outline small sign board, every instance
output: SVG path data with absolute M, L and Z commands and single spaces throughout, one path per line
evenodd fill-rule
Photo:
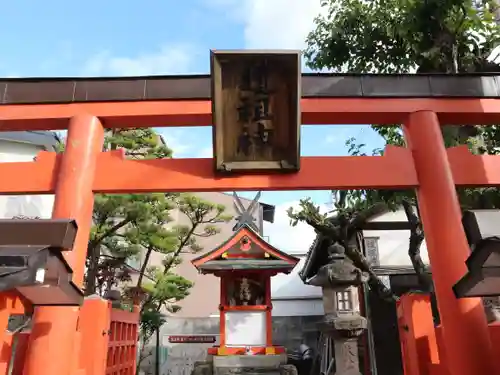
M 299 146 L 300 142 L 301 56 L 300 51 L 248 51 L 244 50 L 228 51 L 211 51 L 211 74 L 214 153 L 215 167 L 218 172 L 239 172 L 266 171 L 296 172 L 299 168 L 300 154 Z
M 168 336 L 168 342 L 171 343 L 215 343 L 217 338 L 213 335 L 171 335 L 173 336 Z

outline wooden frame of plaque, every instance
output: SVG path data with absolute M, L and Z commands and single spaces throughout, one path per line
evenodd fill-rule
M 269 51 L 239 50 L 232 51 L 224 50 L 219 51 L 211 50 L 211 77 L 214 161 L 216 172 L 248 172 L 270 171 L 297 172 L 300 167 L 300 136 L 301 114 L 300 110 L 301 88 L 301 52 L 288 50 Z

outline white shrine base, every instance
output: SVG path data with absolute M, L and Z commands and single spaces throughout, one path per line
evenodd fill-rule
M 231 347 L 247 347 L 258 346 L 262 347 L 266 346 L 266 311 L 254 311 L 250 312 L 246 311 L 227 311 L 225 314 L 225 345 Z

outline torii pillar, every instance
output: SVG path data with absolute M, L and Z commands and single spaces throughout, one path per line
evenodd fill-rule
M 61 156 L 61 162 L 57 180 L 55 199 L 52 218 L 71 218 L 76 220 L 78 227 L 78 231 L 74 245 L 74 250 L 66 256 L 74 272 L 73 279 L 76 285 L 82 288 L 84 277 L 84 271 L 88 240 L 92 223 L 93 197 L 92 188 L 98 155 L 101 151 L 104 138 L 103 127 L 97 118 L 83 113 L 71 119 L 69 125 L 65 151 Z M 79 307 L 58 307 L 36 307 L 33 320 L 33 327 L 29 340 L 29 345 L 24 366 L 23 375 L 69 375 L 79 368 L 79 335 L 77 331 L 77 324 L 79 313 Z
M 439 348 L 446 351 L 446 357 L 450 359 L 447 364 L 451 375 L 493 374 L 492 359 L 492 349 L 487 322 L 481 298 L 456 299 L 452 287 L 467 271 L 465 261 L 469 255 L 470 251 L 461 221 L 461 212 L 457 196 L 456 189 L 442 136 L 439 120 L 436 114 L 430 111 L 419 111 L 411 114 L 403 127 L 406 141 L 412 153 L 419 184 L 417 191 L 418 204 L 425 232 L 425 236 L 443 331 L 444 348 Z

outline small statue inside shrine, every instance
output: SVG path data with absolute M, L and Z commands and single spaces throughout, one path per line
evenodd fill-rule
M 236 278 L 233 283 L 228 283 L 228 300 L 230 306 L 248 306 L 263 305 L 265 301 L 265 291 L 264 287 L 260 281 L 246 277 Z

